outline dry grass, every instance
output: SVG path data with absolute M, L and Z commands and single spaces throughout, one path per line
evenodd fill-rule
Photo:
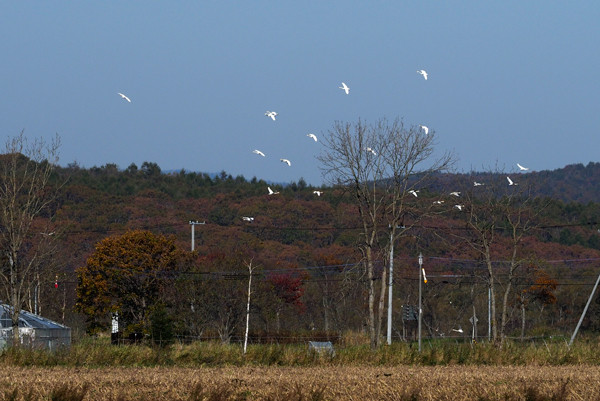
M 182 368 L 176 367 L 131 368 L 0 367 L 0 400 L 164 400 L 284 400 L 288 401 L 317 400 L 479 400 L 518 400 L 531 401 L 554 400 L 600 400 L 600 367 L 587 365 L 573 366 L 521 366 L 517 367 L 499 366 L 447 366 L 425 367 L 403 366 L 384 367 L 362 366 L 339 367 L 333 366 L 311 367 L 248 367 Z
M 366 344 L 361 344 L 358 337 L 346 337 L 343 342 L 335 344 L 335 356 L 331 358 L 309 352 L 308 344 L 250 344 L 245 355 L 240 344 L 223 344 L 215 342 L 197 342 L 190 344 L 175 344 L 168 347 L 155 347 L 144 345 L 131 345 L 113 346 L 101 339 L 90 339 L 74 344 L 70 347 L 53 352 L 25 349 L 12 349 L 0 350 L 0 366 L 75 367 L 169 367 L 174 366 L 187 368 L 237 366 L 336 366 L 404 366 L 411 365 L 434 366 L 469 365 L 516 365 L 521 366 L 600 365 L 600 339 L 579 342 L 572 347 L 568 347 L 564 341 L 544 341 L 537 343 L 525 343 L 507 342 L 501 350 L 489 343 L 479 343 L 475 344 L 441 340 L 424 342 L 422 353 L 415 344 L 396 342 L 389 346 L 383 346 L 374 351 Z

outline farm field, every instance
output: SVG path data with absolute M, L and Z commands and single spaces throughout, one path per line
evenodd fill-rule
M 0 368 L 0 399 L 109 400 L 415 400 L 585 400 L 600 399 L 600 366 L 574 365 L 570 366 L 448 366 L 426 367 L 404 366 L 382 367 L 363 366 L 277 367 L 247 367 L 191 368 L 167 367 L 137 368 L 76 368 L 54 367 L 50 368 L 5 366 Z

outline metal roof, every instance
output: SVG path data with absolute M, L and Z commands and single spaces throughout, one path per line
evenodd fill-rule
M 67 329 L 68 327 L 53 321 L 27 311 L 21 309 L 19 317 L 19 327 L 39 329 Z M 12 328 L 12 318 L 11 320 L 12 308 L 8 305 L 4 304 L 0 304 L 0 329 Z

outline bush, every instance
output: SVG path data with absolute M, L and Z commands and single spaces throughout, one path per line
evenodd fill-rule
M 174 338 L 173 327 L 173 321 L 170 317 L 164 304 L 157 304 L 153 309 L 150 315 L 150 320 L 151 338 L 154 343 L 164 347 L 171 344 Z

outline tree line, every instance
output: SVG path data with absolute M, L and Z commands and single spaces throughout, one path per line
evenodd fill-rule
M 453 155 L 443 155 L 434 161 L 435 131 L 426 135 L 398 121 L 336 123 L 323 139 L 326 150 L 318 157 L 328 182 L 318 198 L 304 180 L 285 186 L 270 184 L 281 193 L 273 196 L 266 195 L 266 181 L 222 174 L 212 175 L 182 171 L 165 175 L 154 162 L 121 170 L 114 165 L 85 169 L 73 164 L 63 168 L 57 165 L 58 142 L 30 141 L 22 134 L 12 139 L 2 157 L 3 221 L 2 301 L 12 306 L 14 318 L 22 307 L 89 332 L 105 331 L 116 314 L 124 331 L 193 337 L 216 336 L 223 341 L 239 338 L 244 329 L 249 260 L 257 267 L 251 304 L 250 333 L 307 334 L 321 332 L 329 336 L 349 330 L 368 333 L 373 348 L 381 343 L 389 286 L 390 244 L 395 244 L 392 304 L 394 337 L 405 337 L 413 322 L 402 318 L 402 306 L 416 305 L 414 266 L 420 251 L 429 265 L 440 257 L 448 263 L 429 272 L 423 315 L 427 335 L 450 335 L 459 326 L 468 327 L 470 318 L 477 318 L 479 331 L 485 332 L 488 292 L 491 305 L 491 338 L 500 345 L 510 335 L 568 330 L 585 300 L 566 261 L 559 269 L 548 260 L 597 259 L 599 238 L 594 224 L 600 211 L 596 203 L 578 204 L 540 196 L 532 184 L 521 180 L 518 187 L 507 189 L 505 175 L 489 174 L 483 186 L 473 186 L 472 179 L 453 179 L 446 189 L 434 190 L 436 179 L 451 172 Z M 207 225 L 196 227 L 196 251 L 190 252 L 190 220 L 206 220 Z M 45 171 L 44 180 L 34 183 L 35 171 Z M 254 221 L 248 225 L 241 216 L 254 216 Z M 593 272 L 588 264 L 578 271 Z M 467 268 L 456 260 L 470 260 Z M 584 326 L 594 330 L 592 318 Z

